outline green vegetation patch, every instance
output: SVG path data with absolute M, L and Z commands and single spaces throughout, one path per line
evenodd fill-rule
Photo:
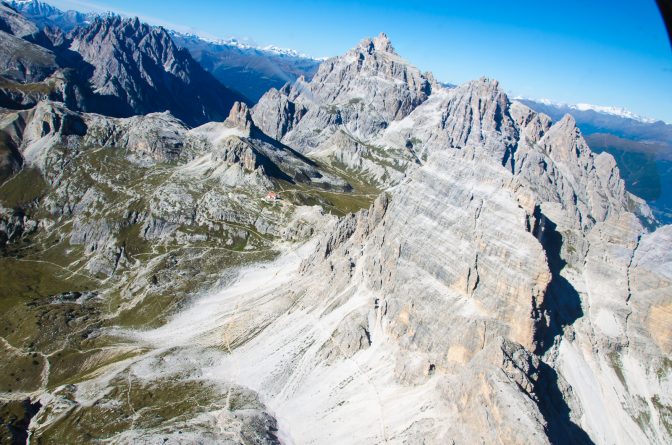
M 25 206 L 34 201 L 44 196 L 48 189 L 48 185 L 44 180 L 39 170 L 35 168 L 24 168 L 10 179 L 0 186 L 0 201 L 5 208 L 16 208 Z
M 201 381 L 161 379 L 150 382 L 138 379 L 127 372 L 110 381 L 110 390 L 91 406 L 75 406 L 70 414 L 58 420 L 47 427 L 34 433 L 36 443 L 89 443 L 111 439 L 123 432 L 132 429 L 155 429 L 167 425 L 186 425 L 187 421 L 200 412 L 226 408 L 226 400 L 219 388 Z
M 4 89 L 12 91 L 17 91 L 23 93 L 34 93 L 48 95 L 55 91 L 56 83 L 52 80 L 48 80 L 43 82 L 29 83 L 21 83 L 12 81 L 0 76 L 0 89 Z M 50 63 L 45 58 L 44 63 Z
M 30 392 L 38 390 L 42 385 L 42 380 L 41 376 L 45 365 L 45 361 L 43 357 L 36 353 L 25 353 L 12 347 L 5 342 L 0 342 L 0 356 L 3 358 L 0 361 L 0 392 Z
M 621 360 L 619 352 L 611 352 L 606 355 L 610 361 L 610 364 L 616 375 L 625 388 L 627 389 L 627 385 L 624 374 Z
M 49 359 L 51 366 L 47 385 L 49 390 L 53 390 L 60 386 L 68 384 L 74 384 L 91 378 L 96 372 L 107 365 L 134 357 L 142 353 L 142 349 L 129 350 L 123 347 L 105 347 L 84 350 L 69 348 L 51 356 Z
M 348 169 L 335 163 L 328 165 L 318 163 L 320 168 L 344 180 L 352 186 L 352 190 L 347 192 L 327 190 L 301 183 L 293 184 L 283 181 L 277 181 L 281 196 L 296 205 L 317 205 L 322 207 L 328 212 L 338 216 L 343 216 L 349 213 L 353 213 L 365 208 L 369 208 L 381 191 L 376 184 L 366 180 L 363 176 L 354 171 Z
M 668 405 L 663 404 L 657 395 L 652 398 L 652 402 L 654 406 L 659 413 L 660 419 L 668 434 L 672 435 L 672 407 Z

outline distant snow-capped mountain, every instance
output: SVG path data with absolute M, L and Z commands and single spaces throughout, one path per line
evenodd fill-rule
M 256 102 L 269 88 L 279 88 L 288 82 L 292 82 L 302 76 L 310 79 L 323 59 L 315 58 L 295 50 L 272 45 L 260 46 L 248 43 L 236 38 L 219 39 L 193 33 L 186 33 L 173 30 L 167 31 L 178 46 L 186 48 L 191 54 L 206 70 L 210 72 L 224 85 L 240 92 L 252 102 Z M 49 4 L 36 0 L 10 0 L 5 2 L 41 28 L 48 26 L 59 28 L 67 32 L 77 27 L 89 25 L 98 17 L 120 16 L 112 12 L 96 12 L 84 13 L 76 11 L 63 11 Z
M 654 214 L 663 223 L 672 222 L 672 140 L 672 126 L 662 121 L 640 116 L 623 108 L 600 106 L 582 103 L 573 105 L 555 103 L 546 99 L 529 99 L 517 97 L 516 100 L 539 112 L 549 115 L 553 120 L 558 121 L 567 113 L 573 116 L 591 148 L 595 152 L 605 151 L 614 156 L 620 168 L 620 172 L 630 191 L 647 200 Z
M 645 123 L 652 123 L 657 122 L 657 120 L 636 114 L 622 107 L 601 106 L 584 103 L 579 103 L 568 107 L 581 111 L 589 111 L 589 110 L 635 120 Z
M 49 4 L 35 0 L 2 0 L 7 4 L 41 28 L 48 26 L 57 27 L 65 31 L 69 31 L 79 26 L 86 25 L 92 22 L 98 17 L 108 17 L 118 15 L 112 12 L 102 12 L 98 13 L 90 12 L 86 13 L 72 10 L 63 11 Z
M 278 89 L 288 82 L 293 82 L 302 76 L 310 80 L 322 61 L 290 49 L 281 48 L 273 45 L 261 47 L 248 44 L 236 39 L 218 40 L 209 39 L 193 34 L 187 34 L 171 31 L 170 34 L 177 45 L 186 48 L 199 63 L 207 70 L 211 72 L 220 82 L 237 90 L 246 96 L 251 102 L 257 102 L 269 89 L 274 88 Z
M 532 99 L 520 97 L 514 99 L 540 112 L 547 114 L 554 120 L 559 120 L 566 114 L 572 114 L 584 134 L 609 133 L 622 138 L 638 141 L 659 142 L 669 145 L 672 140 L 672 125 L 659 120 L 641 116 L 623 108 L 593 105 L 584 103 L 576 104 L 569 104 L 555 103 L 546 99 Z
M 110 11 L 106 12 L 82 12 L 71 10 L 63 11 L 47 3 L 36 0 L 2 0 L 7 4 L 40 26 L 55 25 L 64 30 L 68 31 L 78 26 L 87 24 L 99 17 L 115 16 L 121 15 Z M 197 39 L 212 44 L 229 46 L 244 49 L 253 49 L 278 55 L 282 55 L 290 57 L 318 60 L 323 60 L 289 48 L 285 48 L 274 45 L 261 46 L 244 42 L 234 37 L 223 39 L 209 37 L 195 33 L 187 33 L 169 29 L 169 34 L 185 39 Z
M 262 46 L 244 42 L 239 39 L 234 37 L 223 39 L 212 38 L 194 33 L 187 33 L 171 30 L 171 35 L 180 39 L 191 40 L 197 40 L 214 45 L 234 47 L 243 50 L 253 50 L 270 53 L 283 56 L 321 61 L 327 58 L 316 58 L 302 52 L 300 52 L 290 48 L 285 48 L 274 45 L 270 45 Z
M 623 118 L 635 120 L 644 123 L 654 123 L 661 120 L 639 115 L 623 107 L 607 106 L 597 105 L 586 103 L 569 104 L 554 102 L 546 98 L 538 99 L 528 98 L 519 96 L 514 98 L 515 100 L 524 101 L 522 102 L 529 101 L 560 109 L 567 109 L 579 111 L 593 111 L 598 113 L 607 114 Z

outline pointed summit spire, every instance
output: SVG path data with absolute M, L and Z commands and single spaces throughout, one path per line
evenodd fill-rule
M 250 111 L 247 105 L 243 102 L 236 101 L 233 105 L 228 117 L 224 123 L 231 127 L 238 128 L 244 132 L 249 135 L 251 131 L 253 125 Z
M 371 54 L 374 52 L 384 52 L 388 53 L 397 54 L 396 53 L 388 36 L 382 31 L 377 37 L 373 38 L 366 38 L 361 41 L 358 46 L 359 49 Z
M 385 32 L 381 32 L 377 37 L 373 39 L 373 44 L 375 49 L 379 51 L 394 53 L 395 51 L 389 38 Z

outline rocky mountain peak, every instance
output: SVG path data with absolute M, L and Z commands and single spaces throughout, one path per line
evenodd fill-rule
M 377 37 L 373 38 L 366 38 L 361 41 L 356 49 L 364 52 L 368 54 L 372 54 L 375 52 L 391 53 L 397 55 L 388 36 L 382 31 Z
M 557 123 L 558 128 L 562 128 L 572 132 L 580 132 L 577 126 L 575 118 L 570 114 L 565 114 L 562 119 L 560 119 Z
M 265 95 L 254 108 L 254 121 L 265 133 L 275 135 L 286 143 L 304 152 L 311 151 L 331 137 L 338 128 L 344 126 L 350 134 L 362 140 L 379 133 L 393 121 L 402 119 L 428 98 L 437 85 L 433 78 L 426 75 L 396 54 L 388 37 L 382 32 L 378 37 L 365 39 L 344 55 L 324 61 L 311 81 L 300 78 L 290 87 Z M 316 132 L 318 128 L 328 130 Z M 286 137 L 290 131 L 295 134 Z
M 128 40 L 135 43 L 148 39 L 151 41 L 160 41 L 166 43 L 170 46 L 170 50 L 177 52 L 178 48 L 172 41 L 167 31 L 161 27 L 154 27 L 140 21 L 138 17 L 130 18 L 123 18 L 119 16 L 111 15 L 112 16 L 96 17 L 90 26 L 73 30 L 72 34 L 72 38 L 76 40 L 89 39 L 107 39 L 113 37 L 121 42 Z
M 448 147 L 457 148 L 465 148 L 469 146 L 479 146 L 504 165 L 511 167 L 517 139 L 517 130 L 509 111 L 509 99 L 497 81 L 483 77 L 449 90 L 444 89 L 434 92 L 427 101 L 415 109 L 407 118 L 390 126 L 386 131 L 384 139 L 390 143 L 400 145 L 407 141 L 417 141 L 410 144 L 421 157 L 426 158 L 431 152 L 444 150 Z
M 246 104 L 242 102 L 236 101 L 233 105 L 229 114 L 225 122 L 228 126 L 240 129 L 249 134 L 253 125 L 252 119 L 251 115 L 250 110 Z
M 575 120 L 570 114 L 566 114 L 562 119 L 550 128 L 546 136 L 541 142 L 546 148 L 550 156 L 567 161 L 571 159 L 574 162 L 582 157 L 590 155 L 590 150 L 584 140 Z
M 94 69 L 88 81 L 96 95 L 112 97 L 86 110 L 122 117 L 169 110 L 175 116 L 192 126 L 215 120 L 223 120 L 228 114 L 234 101 L 245 101 L 241 95 L 225 87 L 199 65 L 186 50 L 178 47 L 165 29 L 148 25 L 137 18 L 122 18 L 117 16 L 98 17 L 90 26 L 73 30 L 68 36 L 70 50 L 80 54 L 85 64 L 82 69 Z
M 344 55 L 330 59 L 322 64 L 311 82 L 315 87 L 326 76 L 332 73 L 338 73 L 344 77 L 342 82 L 348 84 L 354 81 L 361 81 L 366 79 L 358 79 L 357 77 L 367 78 L 374 76 L 408 85 L 414 89 L 422 89 L 425 84 L 429 84 L 428 79 L 415 67 L 400 57 L 395 51 L 389 38 L 384 32 L 375 37 L 363 39 L 359 44 Z M 430 90 L 425 91 L 428 95 Z
M 373 39 L 374 46 L 376 50 L 388 52 L 394 52 L 394 49 L 390 40 L 387 35 L 382 31 L 377 37 Z
M 487 89 L 491 91 L 501 91 L 500 84 L 498 80 L 486 77 L 487 76 L 483 76 L 478 79 L 468 83 L 471 87 L 479 86 Z
M 461 96 L 480 97 L 489 102 L 495 101 L 500 102 L 503 106 L 509 103 L 508 97 L 505 91 L 501 87 L 499 81 L 483 76 L 484 77 L 470 81 L 458 86 L 452 90 L 454 92 L 453 97 Z

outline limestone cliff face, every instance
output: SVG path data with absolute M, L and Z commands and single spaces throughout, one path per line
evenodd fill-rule
M 254 120 L 256 125 L 268 135 L 278 140 L 282 140 L 283 136 L 293 129 L 303 117 L 307 110 L 305 107 L 290 100 L 289 96 L 290 92 L 290 85 L 286 84 L 281 90 L 271 89 L 261 98 L 259 103 L 254 108 Z
M 669 292 L 672 285 L 672 260 L 671 253 L 668 248 L 672 243 L 672 227 L 666 226 L 652 233 L 643 235 L 632 258 L 630 265 L 629 295 L 627 301 L 636 306 L 634 323 L 629 326 L 633 333 L 644 338 L 633 340 L 639 342 L 656 356 L 669 357 L 672 352 L 672 319 L 670 315 L 672 308 L 672 303 L 669 297 Z M 657 349 L 650 344 L 649 337 L 653 342 Z
M 535 324 L 541 316 L 544 295 L 551 278 L 543 249 L 533 234 L 528 222 L 532 216 L 521 205 L 528 197 L 517 191 L 516 181 L 499 165 L 490 166 L 477 155 L 464 156 L 460 153 L 443 152 L 435 156 L 395 193 L 391 194 L 388 208 L 378 224 L 365 230 L 368 234 L 360 246 L 342 245 L 337 251 L 332 240 L 327 259 L 330 263 L 340 260 L 333 252 L 348 252 L 346 261 L 362 263 L 359 273 L 367 288 L 381 292 L 378 305 L 385 321 L 386 333 L 395 338 L 403 348 L 420 353 L 426 362 L 423 368 L 403 370 L 404 379 L 419 380 L 430 366 L 439 369 L 453 369 L 466 363 L 491 340 L 503 335 L 534 350 Z M 361 252 L 359 259 L 352 252 Z M 409 365 L 400 363 L 400 370 Z M 355 232 L 353 238 L 363 235 Z M 452 326 L 441 330 L 439 326 Z
M 441 419 L 418 420 L 401 436 L 408 440 L 440 431 L 460 443 L 477 436 L 488 442 L 537 443 L 544 441 L 582 443 L 668 442 L 669 438 L 669 280 L 669 261 L 662 250 L 670 247 L 667 227 L 649 234 L 643 225 L 651 221 L 647 206 L 626 191 L 612 156 L 592 153 L 570 115 L 555 123 L 521 104 L 510 101 L 495 80 L 481 79 L 450 90 L 439 89 L 403 115 L 387 116 L 388 124 L 383 130 L 366 132 L 364 140 L 353 138 L 343 114 L 310 123 L 320 130 L 338 127 L 327 139 L 294 138 L 301 133 L 291 129 L 282 139 L 320 155 L 326 153 L 348 165 L 357 165 L 388 180 L 392 178 L 381 165 L 392 160 L 405 172 L 390 182 L 397 184 L 368 211 L 344 218 L 319 243 L 314 253 L 303 262 L 301 279 L 292 286 L 301 308 L 323 320 L 339 319 L 317 356 L 304 358 L 311 363 L 375 356 L 383 347 L 394 364 L 387 375 L 406 388 L 437 384 L 446 389 L 429 403 L 436 410 L 445 402 L 463 407 Z M 512 405 L 520 415 L 515 428 L 507 416 Z M 270 118 L 262 103 L 252 115 Z M 370 155 L 371 147 L 384 154 L 379 158 Z M 468 414 L 482 410 L 490 414 L 480 417 Z M 455 421 L 467 434 L 454 430 Z M 293 89 L 284 96 L 290 102 Z

